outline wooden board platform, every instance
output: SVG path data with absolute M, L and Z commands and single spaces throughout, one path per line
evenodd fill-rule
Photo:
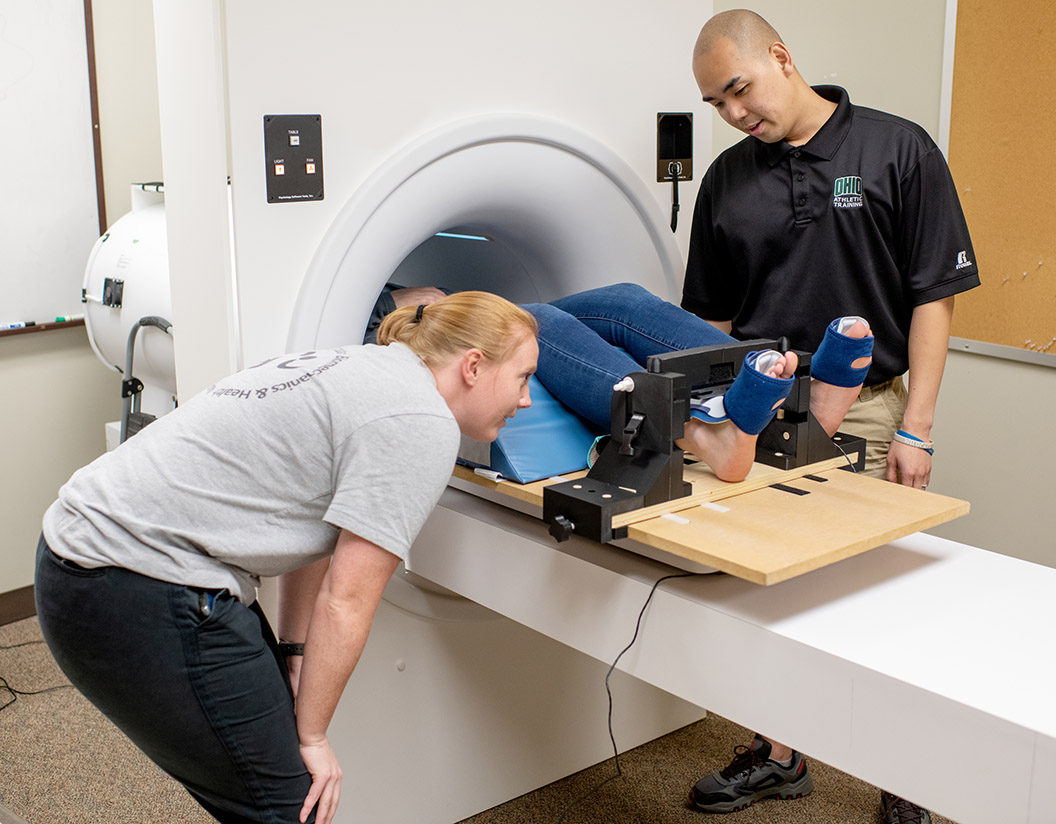
M 694 485 L 692 496 L 616 516 L 614 526 L 627 526 L 630 540 L 653 548 L 677 566 L 679 558 L 687 562 L 687 568 L 709 567 L 758 584 L 772 585 L 969 513 L 968 502 L 860 475 L 841 469 L 847 462 L 842 457 L 792 470 L 782 470 L 756 463 L 744 481 L 732 484 L 718 480 L 704 464 L 690 464 L 685 468 L 685 479 Z M 522 485 L 507 481 L 492 482 L 459 465 L 454 472 L 459 488 L 473 491 L 475 486 L 490 499 L 506 503 L 514 508 L 541 518 L 544 487 L 586 475 L 582 472 Z

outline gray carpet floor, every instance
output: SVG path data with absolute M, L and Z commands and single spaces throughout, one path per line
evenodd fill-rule
M 67 687 L 32 695 L 12 695 L 2 684 L 27 693 L 66 684 L 44 644 L 17 645 L 41 639 L 35 617 L 0 626 L 0 707 L 0 755 L 0 824 L 206 824 L 212 821 L 173 780 L 159 770 L 77 692 Z M 616 772 L 611 760 L 467 819 L 463 824 L 803 824 L 879 824 L 879 790 L 819 762 L 810 760 L 816 790 L 804 800 L 763 802 L 741 812 L 718 817 L 700 815 L 684 806 L 689 786 L 701 775 L 726 766 L 736 745 L 750 742 L 750 732 L 714 715 L 621 755 L 622 776 L 599 786 Z M 359 821 L 352 810 L 342 810 L 343 817 L 361 824 L 377 824 Z M 952 824 L 937 815 L 934 824 Z

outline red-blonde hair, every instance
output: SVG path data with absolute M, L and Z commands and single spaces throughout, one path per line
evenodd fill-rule
M 472 348 L 480 349 L 487 358 L 500 363 L 510 356 L 527 335 L 538 335 L 537 321 L 530 313 L 498 295 L 481 291 L 465 291 L 454 293 L 424 307 L 407 306 L 396 309 L 384 318 L 377 332 L 377 343 L 384 346 L 392 342 L 403 343 L 413 350 L 427 366 L 434 367 L 446 362 L 450 357 Z

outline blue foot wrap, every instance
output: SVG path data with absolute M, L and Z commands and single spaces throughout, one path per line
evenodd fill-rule
M 843 387 L 855 387 L 863 384 L 869 369 L 869 365 L 857 369 L 850 366 L 858 359 L 872 356 L 874 337 L 851 338 L 841 333 L 858 321 L 865 323 L 864 319 L 852 316 L 835 319 L 827 328 L 822 342 L 811 360 L 811 376 L 815 379 L 831 385 Z
M 794 379 L 773 378 L 760 371 L 769 367 L 769 361 L 779 355 L 772 350 L 747 354 L 742 368 L 733 383 L 723 396 L 715 397 L 691 408 L 691 416 L 709 423 L 720 423 L 729 419 L 742 431 L 750 435 L 758 435 L 774 417 L 777 408 L 789 395 Z

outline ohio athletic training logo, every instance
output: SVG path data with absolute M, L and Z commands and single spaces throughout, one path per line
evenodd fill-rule
M 836 179 L 834 184 L 833 203 L 834 208 L 861 208 L 864 204 L 862 180 L 859 176 L 845 176 Z

